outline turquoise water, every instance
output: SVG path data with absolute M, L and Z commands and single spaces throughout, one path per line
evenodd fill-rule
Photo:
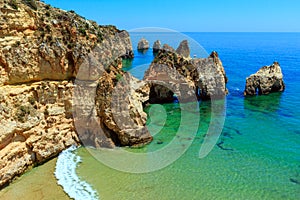
M 185 124 L 187 130 L 194 123 L 193 116 L 200 116 L 199 128 L 193 141 L 184 134 L 180 134 L 178 147 L 173 150 L 178 152 L 182 146 L 192 143 L 186 152 L 175 162 L 163 169 L 153 172 L 141 174 L 134 174 L 118 171 L 106 166 L 93 157 L 90 153 L 102 155 L 103 151 L 86 148 L 80 148 L 75 153 L 81 157 L 82 163 L 77 167 L 77 172 L 81 179 L 87 181 L 96 190 L 101 199 L 300 199 L 300 86 L 300 33 L 185 33 L 201 44 L 209 52 L 216 50 L 219 54 L 229 78 L 228 88 L 230 93 L 227 97 L 225 122 L 221 136 L 211 152 L 203 159 L 199 159 L 199 150 L 212 119 L 210 102 L 200 102 L 195 112 L 190 112 L 191 120 Z M 124 148 L 132 152 L 151 152 L 167 146 L 178 133 L 182 111 L 177 103 L 163 105 L 163 113 L 156 104 L 146 108 L 146 112 L 152 116 L 147 121 L 149 129 L 154 134 L 154 141 L 146 147 L 137 149 Z M 243 91 L 246 77 L 255 72 L 262 66 L 272 64 L 276 59 L 281 65 L 286 85 L 286 91 L 265 96 L 243 98 Z M 136 77 L 141 78 L 144 71 L 153 58 L 151 50 L 144 54 L 135 52 L 136 56 L 132 63 L 128 63 L 125 69 L 133 73 Z M 137 41 L 140 37 L 150 38 L 150 45 L 158 36 L 148 33 L 132 34 L 133 46 L 136 47 Z M 205 57 L 205 53 L 197 53 L 191 44 L 192 54 Z M 176 47 L 179 42 L 174 40 L 172 45 Z M 170 39 L 169 35 L 163 37 Z

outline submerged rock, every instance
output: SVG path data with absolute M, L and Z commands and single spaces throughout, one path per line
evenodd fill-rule
M 225 141 L 220 141 L 222 142 L 217 143 L 217 146 L 221 149 L 227 151 L 233 151 L 233 149 L 231 148 L 227 148 L 223 146 L 224 142 Z
M 149 43 L 146 39 L 142 38 L 138 43 L 138 45 L 137 49 L 141 51 L 146 50 L 150 49 L 149 48 Z
M 176 49 L 176 53 L 182 56 L 187 59 L 191 58 L 190 57 L 190 49 L 188 43 L 188 41 L 187 40 L 183 40 L 180 44 L 178 48 Z
M 160 144 L 158 145 L 165 143 L 163 141 L 159 140 L 158 139 L 157 144 Z
M 300 185 L 300 181 L 294 178 L 293 178 L 288 179 L 293 183 Z
M 280 92 L 284 91 L 285 87 L 285 85 L 283 79 L 283 75 L 280 66 L 278 62 L 274 62 L 272 65 L 263 67 L 258 71 L 254 74 L 253 74 L 246 79 L 246 84 L 244 94 L 245 96 L 250 95 L 257 95 L 255 94 L 263 95 L 268 94 L 272 92 Z
M 156 53 L 161 49 L 161 42 L 158 40 L 156 40 L 153 45 L 153 52 Z

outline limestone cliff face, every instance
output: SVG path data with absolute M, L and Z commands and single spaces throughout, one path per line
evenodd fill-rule
M 146 116 L 142 109 L 143 95 L 139 90 L 140 84 L 127 74 L 123 80 L 132 82 L 132 87 L 126 88 L 134 97 L 127 98 L 125 103 L 131 108 L 129 117 L 135 126 L 130 127 L 137 134 L 131 135 L 112 126 L 115 119 L 110 116 L 114 111 L 105 88 L 111 91 L 118 87 L 117 80 L 122 74 L 120 57 L 133 57 L 131 41 L 127 32 L 119 30 L 113 26 L 99 26 L 95 22 L 87 20 L 74 13 L 57 9 L 38 1 L 20 1 L 0 0 L 0 187 L 10 182 L 13 177 L 22 173 L 31 166 L 44 162 L 71 145 L 86 141 L 97 147 L 114 146 L 118 140 L 121 145 L 130 145 L 150 142 L 152 138 L 144 127 Z M 128 117 L 128 115 L 124 114 L 115 118 Z M 102 131 L 96 131 L 103 125 Z
M 268 94 L 272 92 L 280 92 L 284 91 L 285 87 L 285 85 L 283 81 L 283 75 L 280 66 L 278 62 L 274 62 L 272 65 L 263 67 L 258 71 L 254 74 L 253 74 L 246 79 L 246 84 L 245 88 L 244 95 L 254 95 L 258 94 L 261 95 Z
M 72 12 L 67 12 L 53 8 L 40 2 L 36 2 L 38 6 L 37 10 L 32 9 L 21 1 L 6 1 L 9 2 L 14 2 L 15 7 L 10 3 L 5 3 L 1 0 L 0 31 L 1 41 L 0 59 L 2 79 L 0 84 L 15 84 L 35 81 L 48 80 L 63 80 L 75 78 L 78 70 L 84 59 L 88 54 L 97 44 L 119 32 L 114 26 L 98 26 L 95 22 L 87 20 Z M 131 51 L 130 40 L 128 41 L 127 53 Z
M 187 54 L 184 56 L 178 54 L 172 51 L 161 50 L 157 55 L 149 68 L 145 74 L 144 79 L 151 82 L 150 93 L 150 102 L 153 103 L 169 102 L 173 101 L 173 95 L 175 94 L 180 101 L 184 102 L 199 99 L 205 100 L 210 99 L 215 99 L 224 97 L 227 93 L 226 85 L 227 79 L 222 63 L 215 51 L 208 58 L 200 59 L 194 59 L 186 58 Z

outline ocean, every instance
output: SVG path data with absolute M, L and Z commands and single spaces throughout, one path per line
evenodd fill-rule
M 185 33 L 174 36 L 174 33 L 135 32 L 131 34 L 134 50 L 136 48 L 138 40 L 142 37 L 150 41 L 150 46 L 157 39 L 176 48 L 182 39 L 188 39 L 191 47 L 191 56 L 206 57 L 213 51 L 217 51 L 222 62 L 229 80 L 227 86 L 229 93 L 226 99 L 226 109 L 225 122 L 222 127 L 222 131 L 217 143 L 205 158 L 199 158 L 199 149 L 214 117 L 211 111 L 212 102 L 199 102 L 196 111 L 190 114 L 191 120 L 183 125 L 185 129 L 180 134 L 182 140 L 179 145 L 174 151 L 180 150 L 180 146 L 190 145 L 187 149 L 179 158 L 169 165 L 156 171 L 145 173 L 134 173 L 124 172 L 108 167 L 97 159 L 97 154 L 102 155 L 104 150 L 97 150 L 82 146 L 71 153 L 81 159 L 76 169 L 76 173 L 80 180 L 93 189 L 91 200 L 96 197 L 103 200 L 154 199 L 171 200 L 193 199 L 300 199 L 300 63 L 300 33 Z M 137 153 L 154 152 L 167 146 L 177 135 L 182 122 L 182 113 L 178 102 L 161 105 L 151 105 L 144 110 L 150 115 L 147 123 L 150 131 L 154 136 L 153 142 L 142 148 L 124 148 L 124 150 Z M 281 93 L 275 93 L 263 96 L 243 97 L 246 77 L 258 71 L 262 66 L 271 65 L 274 61 L 278 61 L 283 71 L 286 90 Z M 153 59 L 153 54 L 150 48 L 146 53 L 135 51 L 135 59 L 131 62 L 125 62 L 124 70 L 131 72 L 136 78 L 142 78 L 144 72 Z M 193 116 L 200 117 L 193 141 L 183 133 L 194 123 Z M 157 161 L 162 163 L 166 157 L 162 157 Z M 8 189 L 19 190 L 12 185 Z M 62 168 L 56 166 L 58 171 Z

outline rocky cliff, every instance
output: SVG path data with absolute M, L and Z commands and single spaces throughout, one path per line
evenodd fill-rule
M 283 81 L 283 75 L 280 66 L 278 62 L 274 62 L 272 65 L 263 67 L 258 71 L 254 74 L 253 74 L 246 79 L 246 84 L 245 88 L 244 95 L 254 95 L 258 94 L 261 95 L 268 94 L 272 92 L 280 92 L 284 91 L 285 87 L 285 85 Z
M 46 161 L 71 145 L 85 142 L 98 147 L 119 145 L 135 145 L 150 142 L 152 138 L 145 127 L 146 116 L 142 109 L 143 97 L 144 95 L 138 87 L 145 87 L 129 75 L 124 75 L 121 69 L 120 57 L 133 57 L 131 42 L 127 32 L 118 30 L 115 26 L 101 26 L 78 15 L 73 11 L 68 12 L 54 8 L 39 1 L 27 0 L 0 0 L 0 187 L 8 183 L 17 175 L 22 173 L 32 166 Z M 132 84 L 126 88 L 133 96 L 117 106 L 112 106 L 111 101 L 116 87 L 123 89 L 121 84 L 117 83 L 122 79 Z M 130 109 L 130 115 L 126 113 L 114 118 L 111 110 L 124 106 L 124 102 Z M 116 121 L 123 118 L 127 119 L 120 124 L 128 128 L 123 130 L 115 128 Z M 129 126 L 133 124 L 131 128 L 136 134 L 128 134 Z

